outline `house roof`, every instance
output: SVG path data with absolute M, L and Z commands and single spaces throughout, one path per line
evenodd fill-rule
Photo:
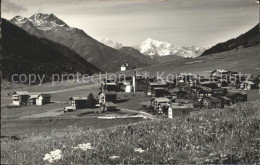
M 126 63 L 125 63 L 120 66 L 122 67 L 126 67 L 127 69 L 127 67 Z
M 172 110 L 187 110 L 194 109 L 194 108 L 193 104 L 190 103 L 188 104 L 174 103 L 173 102 L 170 106 Z
M 212 72 L 212 73 L 217 71 L 218 72 L 224 73 L 229 71 L 222 69 L 217 69 L 213 71 Z
M 165 97 L 158 97 L 151 99 L 151 101 L 164 102 L 169 102 L 171 100 L 169 98 Z
M 108 82 L 110 83 L 106 83 L 105 85 L 118 85 L 114 82 Z
M 254 85 L 255 83 L 251 81 L 245 81 L 243 82 L 250 85 Z
M 104 93 L 102 94 L 109 95 L 117 95 L 117 93 L 113 91 L 106 91 L 101 93 Z
M 224 96 L 220 98 L 224 98 L 222 99 L 226 100 L 230 101 L 231 99 L 225 96 Z
M 12 94 L 15 95 L 15 94 L 18 95 L 29 95 L 29 92 L 27 91 L 16 91 Z
M 154 87 L 156 88 L 152 88 L 155 90 L 165 90 L 165 87 Z
M 211 102 L 221 102 L 221 100 L 215 97 L 211 96 L 207 96 L 204 98 L 209 98 Z
M 152 86 L 162 85 L 166 85 L 166 83 L 164 82 L 149 82 L 149 85 Z
M 51 94 L 48 94 L 42 93 L 40 94 L 39 95 L 39 96 L 46 97 L 51 97 Z
M 175 99 L 175 102 L 180 103 L 190 103 L 192 101 L 188 99 L 177 99 L 179 98 Z
M 72 97 L 68 100 L 87 100 L 87 97 L 86 97 L 74 96 L 76 97 Z

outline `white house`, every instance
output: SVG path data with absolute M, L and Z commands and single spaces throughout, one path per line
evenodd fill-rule
M 45 94 L 41 93 L 43 94 L 39 94 L 37 99 L 36 100 L 36 105 L 42 105 L 50 103 L 50 101 L 51 95 L 49 94 Z
M 128 66 L 128 62 L 127 62 L 122 65 L 121 66 L 121 71 L 125 71 L 128 70 L 129 64 Z

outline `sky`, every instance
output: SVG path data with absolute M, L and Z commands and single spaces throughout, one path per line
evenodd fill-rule
M 259 4 L 254 0 L 2 0 L 1 10 L 3 18 L 10 19 L 17 15 L 28 17 L 36 13 L 52 13 L 72 27 L 76 27 L 83 30 L 89 35 L 98 40 L 106 38 L 119 42 L 126 46 L 140 45 L 145 39 L 150 38 L 161 41 L 166 41 L 177 46 L 198 46 L 207 48 L 216 44 L 238 36 L 244 33 L 255 26 L 259 21 Z

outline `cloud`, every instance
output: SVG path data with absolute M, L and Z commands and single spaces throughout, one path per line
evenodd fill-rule
M 24 11 L 28 11 L 26 10 L 28 9 L 23 6 L 19 4 L 13 2 L 9 0 L 5 0 L 3 1 L 2 2 L 2 9 L 1 7 L 2 12 L 11 13 L 18 13 Z

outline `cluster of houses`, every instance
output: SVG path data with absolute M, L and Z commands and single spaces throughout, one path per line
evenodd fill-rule
M 254 88 L 258 88 L 260 77 L 255 79 L 248 79 L 245 77 L 240 75 L 236 72 L 228 71 L 222 69 L 211 71 L 210 76 L 203 76 L 190 73 L 181 73 L 176 77 L 171 80 L 160 79 L 156 78 L 146 78 L 134 72 L 133 76 L 120 77 L 115 80 L 105 80 L 101 85 L 100 91 L 98 95 L 98 100 L 91 100 L 87 97 L 78 96 L 69 98 L 70 106 L 64 108 L 64 111 L 73 111 L 77 109 L 83 109 L 92 107 L 92 103 L 89 103 L 94 101 L 96 106 L 100 108 L 100 112 L 108 111 L 117 109 L 117 92 L 127 92 L 125 93 L 138 92 L 144 93 L 150 98 L 150 108 L 158 114 L 167 114 L 169 118 L 176 116 L 189 114 L 192 111 L 196 109 L 206 108 L 208 109 L 223 108 L 226 106 L 230 106 L 234 104 L 247 101 L 247 94 L 245 91 L 250 90 Z M 14 105 L 42 105 L 50 103 L 51 95 L 42 93 L 29 93 L 26 91 L 18 91 L 13 93 L 12 99 Z M 128 67 L 128 64 L 124 65 Z
M 12 94 L 13 105 L 16 106 L 20 106 L 25 105 L 23 106 L 30 105 L 42 105 L 47 104 L 51 102 L 51 96 L 50 94 L 40 93 L 30 93 L 27 91 L 17 91 Z
M 229 71 L 222 69 L 212 71 L 209 75 L 211 76 L 203 76 L 190 73 L 180 73 L 174 80 L 165 80 L 154 78 L 145 78 L 135 73 L 131 76 L 125 77 L 123 81 L 121 79 L 113 80 L 105 80 L 101 87 L 102 91 L 106 91 L 107 93 L 126 92 L 145 92 L 147 96 L 151 97 L 150 105 L 158 114 L 165 113 L 170 117 L 182 114 L 189 114 L 189 112 L 195 109 L 205 108 L 209 109 L 220 108 L 234 104 L 247 101 L 247 93 L 244 91 L 250 90 L 254 88 L 258 88 L 258 79 L 247 78 L 237 72 Z

